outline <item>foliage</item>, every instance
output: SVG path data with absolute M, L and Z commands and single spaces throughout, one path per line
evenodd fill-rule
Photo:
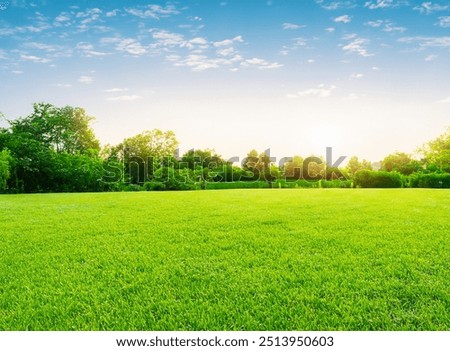
M 385 157 L 381 163 L 381 170 L 389 172 L 398 172 L 404 175 L 408 175 L 418 171 L 422 170 L 422 166 L 419 161 L 412 159 L 410 155 L 402 152 L 397 152 L 386 157 Z
M 9 151 L 7 149 L 0 151 L 0 191 L 7 189 L 7 180 L 9 179 L 10 175 L 10 170 L 11 166 L 10 163 L 12 162 L 12 158 Z
M 446 173 L 414 173 L 409 178 L 409 183 L 410 187 L 415 188 L 450 188 L 450 174 Z
M 356 187 L 367 188 L 398 188 L 403 186 L 402 179 L 400 174 L 396 172 L 374 171 L 363 170 L 355 172 L 354 182 Z
M 294 155 L 291 160 L 286 162 L 282 167 L 282 171 L 284 176 L 288 179 L 298 179 L 302 178 L 302 172 L 303 160 L 302 156 Z
M 445 133 L 440 136 L 434 140 L 429 142 L 419 150 L 424 154 L 428 166 L 433 165 L 441 172 L 450 172 L 450 127 L 448 127 Z
M 366 170 L 372 170 L 372 164 L 368 161 L 364 159 L 360 162 L 357 156 L 352 156 L 349 160 L 347 164 L 346 170 L 348 174 L 352 179 L 357 171 Z
M 213 169 L 218 168 L 224 165 L 226 165 L 226 161 L 219 155 L 213 150 L 208 149 L 202 150 L 197 150 L 191 149 L 183 155 L 180 162 L 181 162 L 180 166 L 189 168 L 189 169 L 193 170 L 200 166 L 200 167 L 204 168 Z

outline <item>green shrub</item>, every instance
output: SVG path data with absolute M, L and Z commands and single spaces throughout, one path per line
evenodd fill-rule
M 426 174 L 422 173 L 413 173 L 409 178 L 409 186 L 415 188 L 450 188 L 450 173 L 430 173 Z
M 131 192 L 142 191 L 142 187 L 136 184 L 126 184 L 128 185 L 123 185 L 125 186 L 121 189 L 126 192 Z
M 356 187 L 367 188 L 400 188 L 403 184 L 402 177 L 399 173 L 395 172 L 376 171 L 363 170 L 355 172 L 354 183 Z
M 166 190 L 166 187 L 164 183 L 162 182 L 156 181 L 152 181 L 150 182 L 145 182 L 143 186 L 144 190 L 149 191 L 161 191 Z
M 215 182 L 217 183 L 211 182 L 207 182 L 206 185 L 206 189 L 238 189 L 259 188 L 269 188 L 269 186 L 268 182 L 260 181 L 236 181 L 234 182 Z

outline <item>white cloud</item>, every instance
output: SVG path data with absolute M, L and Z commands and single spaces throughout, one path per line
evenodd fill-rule
M 437 101 L 438 103 L 447 104 L 445 103 L 450 103 L 450 97 L 447 97 L 447 98 Z
M 351 35 L 347 37 L 347 39 L 351 39 L 350 43 L 342 47 L 342 50 L 347 52 L 350 53 L 355 53 L 359 55 L 365 57 L 369 57 L 374 55 L 368 52 L 366 47 L 369 42 L 369 40 L 368 39 L 356 37 L 355 35 Z
M 93 78 L 90 76 L 81 76 L 80 78 L 79 76 L 78 82 L 85 84 L 91 84 L 93 82 Z
M 130 38 L 125 38 L 123 39 L 119 39 L 116 46 L 116 50 L 120 51 L 125 52 L 131 55 L 136 56 L 142 55 L 146 53 L 146 48 L 141 45 L 137 40 Z
M 439 20 L 437 24 L 441 27 L 445 28 L 449 28 L 450 26 L 450 16 L 442 16 L 438 18 L 440 19 Z
M 386 8 L 397 7 L 401 5 L 401 4 L 405 4 L 408 2 L 404 1 L 384 0 L 378 0 L 374 1 L 367 1 L 364 6 L 372 10 L 375 9 L 382 9 Z
M 361 73 L 356 73 L 354 74 L 353 74 L 349 77 L 352 79 L 359 79 L 365 76 Z
M 23 74 L 24 72 L 20 70 L 14 70 L 12 71 L 11 72 L 11 73 L 16 74 Z
M 57 51 L 61 49 L 61 47 L 53 45 L 51 45 L 35 42 L 28 42 L 30 43 L 25 43 L 24 46 L 30 48 L 37 49 L 49 52 L 53 52 Z
M 418 43 L 420 47 L 436 47 L 445 48 L 450 47 L 450 37 L 431 37 L 418 36 L 414 37 L 405 37 L 398 39 L 399 42 L 408 43 Z
M 362 96 L 358 94 L 354 93 L 350 93 L 345 99 L 346 100 L 352 101 L 355 100 L 360 99 Z
M 333 27 L 329 27 L 325 29 L 328 33 L 331 33 L 335 31 L 335 28 Z
M 430 62 L 435 60 L 439 57 L 436 55 L 428 55 L 424 60 L 428 62 Z
M 106 15 L 108 17 L 114 17 L 121 11 L 117 9 L 114 9 L 114 10 L 107 12 Z
M 371 27 L 376 28 L 381 27 L 384 23 L 386 21 L 381 20 L 378 20 L 374 21 L 369 21 L 365 24 Z
M 301 25 L 290 23 L 283 23 L 282 26 L 283 29 L 288 30 L 293 30 L 301 28 L 304 28 L 305 26 L 306 25 Z
M 76 48 L 80 50 L 86 57 L 98 56 L 102 56 L 111 55 L 108 53 L 96 51 L 95 52 L 93 45 L 89 43 L 85 42 L 81 42 L 76 45 Z
M 336 1 L 332 1 L 316 0 L 316 3 L 320 5 L 323 8 L 327 10 L 337 10 L 343 8 L 353 8 L 357 6 L 354 0 Z
M 103 90 L 103 92 L 109 93 L 124 92 L 130 90 L 127 88 L 113 88 L 109 89 Z
M 59 23 L 66 22 L 70 21 L 72 19 L 70 18 L 68 13 L 62 13 L 56 17 L 55 20 L 55 21 Z
M 270 69 L 279 68 L 283 66 L 282 64 L 275 62 L 271 63 L 263 59 L 259 58 L 251 58 L 253 59 L 248 59 L 242 62 L 241 66 L 247 67 L 251 66 L 256 67 L 259 69 Z
M 121 95 L 123 96 L 110 97 L 106 99 L 109 101 L 132 101 L 137 100 L 142 98 L 141 96 L 137 95 Z
M 435 4 L 431 2 L 423 2 L 422 4 L 413 8 L 414 10 L 418 10 L 420 13 L 425 14 L 430 14 L 434 12 L 448 10 L 450 6 L 449 5 L 445 5 Z
M 47 63 L 51 61 L 49 59 L 36 56 L 30 55 L 22 55 L 24 54 L 20 55 L 21 60 L 28 61 L 30 61 L 38 63 Z
M 406 29 L 405 27 L 401 27 L 392 25 L 392 23 L 387 23 L 384 28 L 383 31 L 388 32 L 398 32 L 402 33 L 407 30 Z
M 243 36 L 237 36 L 232 39 L 227 39 L 222 41 L 216 42 L 213 43 L 213 46 L 216 47 L 229 46 L 234 44 L 234 42 L 242 42 L 244 41 L 242 37 Z
M 164 7 L 159 5 L 151 4 L 143 8 L 133 8 L 125 9 L 126 12 L 135 16 L 145 19 L 150 18 L 155 19 L 159 19 L 165 17 L 169 17 L 170 15 L 174 15 L 179 14 L 179 12 L 174 5 L 168 5 Z
M 62 83 L 53 84 L 57 87 L 66 88 L 68 88 L 72 87 L 72 84 Z
M 236 50 L 232 47 L 227 47 L 229 48 L 225 48 L 217 50 L 217 54 L 221 56 L 229 56 L 235 54 Z
M 314 88 L 309 89 L 302 91 L 300 91 L 295 94 L 290 94 L 287 96 L 291 98 L 308 97 L 320 97 L 322 98 L 331 96 L 332 92 L 337 88 L 333 85 L 327 86 L 323 84 L 321 84 Z
M 347 23 L 351 22 L 351 17 L 348 15 L 344 15 L 337 17 L 334 19 L 334 22 L 340 23 L 338 22 Z
M 313 59 L 308 59 L 307 62 L 308 63 L 313 64 L 311 63 L 315 63 L 315 60 Z
M 169 32 L 165 30 L 160 30 L 156 31 L 152 31 L 152 36 L 156 41 L 157 46 L 180 46 L 184 44 L 185 43 L 184 36 L 180 34 Z

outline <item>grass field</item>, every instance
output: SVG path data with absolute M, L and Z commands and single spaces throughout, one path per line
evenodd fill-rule
M 378 190 L 372 189 L 273 189 L 269 190 L 233 190 L 221 191 L 22 195 L 0 196 L 0 330 L 450 330 L 450 191 L 417 189 Z

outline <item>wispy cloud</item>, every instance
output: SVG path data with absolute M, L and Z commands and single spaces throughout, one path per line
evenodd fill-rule
M 251 58 L 253 59 L 248 59 L 241 63 L 241 66 L 247 67 L 251 66 L 256 67 L 260 69 L 270 69 L 279 68 L 283 66 L 284 65 L 276 62 L 269 62 L 263 59 L 259 58 Z
M 62 88 L 68 88 L 72 87 L 72 84 L 64 83 L 56 83 L 58 84 L 54 84 L 54 86 Z
M 450 16 L 440 16 L 437 24 L 441 27 L 445 28 L 449 28 L 450 26 Z
M 293 30 L 303 28 L 305 27 L 305 25 L 301 25 L 290 23 L 283 23 L 282 26 L 283 29 L 288 30 Z
M 80 50 L 84 56 L 89 57 L 102 56 L 106 56 L 111 54 L 109 53 L 108 53 L 97 51 L 95 50 L 93 45 L 89 43 L 85 42 L 81 42 L 76 45 L 76 48 Z
M 341 23 L 339 22 L 343 23 L 347 23 L 351 22 L 351 17 L 348 15 L 344 15 L 334 18 L 334 22 Z
M 318 97 L 323 98 L 331 96 L 332 92 L 337 88 L 333 85 L 327 86 L 325 84 L 321 84 L 317 86 L 318 87 L 308 89 L 303 91 L 300 91 L 294 94 L 289 94 L 288 97 L 291 98 L 314 97 Z
M 171 15 L 175 15 L 180 13 L 174 5 L 161 6 L 159 5 L 151 4 L 144 7 L 133 8 L 129 8 L 125 9 L 126 12 L 132 15 L 145 19 L 151 18 L 157 20 L 161 18 L 170 16 Z
M 367 45 L 368 45 L 370 41 L 368 39 L 364 38 L 357 37 L 356 33 L 351 35 L 348 35 L 343 38 L 350 41 L 349 42 L 348 44 L 342 46 L 342 50 L 348 53 L 354 53 L 364 57 L 369 57 L 374 55 L 370 53 L 369 53 L 367 49 Z
M 353 8 L 357 6 L 356 1 L 354 0 L 334 1 L 316 0 L 315 1 L 316 3 L 320 5 L 323 9 L 328 10 L 336 10 L 344 8 Z
M 58 51 L 62 49 L 61 47 L 56 45 L 52 45 L 36 42 L 29 42 L 22 45 L 25 47 L 30 48 L 37 49 L 49 52 L 53 52 Z
M 438 57 L 437 55 L 431 54 L 433 55 L 428 55 L 424 60 L 428 62 L 435 61 Z
M 449 9 L 450 7 L 449 5 L 442 5 L 430 2 L 423 2 L 422 4 L 415 7 L 413 9 L 418 11 L 423 14 L 430 14 L 434 12 L 440 11 L 444 11 Z
M 390 20 L 376 20 L 374 21 L 370 21 L 366 22 L 366 26 L 367 25 L 374 28 L 382 28 L 383 31 L 388 32 L 401 32 L 401 33 L 407 30 L 407 28 L 394 25 Z
M 445 104 L 450 103 L 450 97 L 448 97 L 443 99 L 438 101 L 436 102 L 438 103 Z
M 353 79 L 359 79 L 365 76 L 363 75 L 365 74 L 359 73 L 355 73 L 351 75 L 350 78 Z
M 214 42 L 213 45 L 215 47 L 220 47 L 233 45 L 236 42 L 242 43 L 244 41 L 242 37 L 243 36 L 237 36 L 232 39 L 227 39 L 220 41 Z
M 365 7 L 372 10 L 377 9 L 382 9 L 398 7 L 404 5 L 408 5 L 408 1 L 406 0 L 377 0 L 375 1 L 368 1 L 364 4 L 364 8 Z
M 124 92 L 130 90 L 127 88 L 113 88 L 109 89 L 103 90 L 103 92 L 109 93 Z
M 21 60 L 25 61 L 29 61 L 39 63 L 47 63 L 51 61 L 49 59 L 36 56 L 32 55 L 27 55 L 21 54 L 23 55 L 20 55 Z
M 90 76 L 80 76 L 78 80 L 78 82 L 85 84 L 91 84 L 93 82 L 93 78 Z
M 11 71 L 11 73 L 15 74 L 19 74 L 17 75 L 22 74 L 25 73 L 21 70 L 15 70 Z
M 433 47 L 446 48 L 450 47 L 450 36 L 444 37 L 433 37 L 418 36 L 414 37 L 407 37 L 399 38 L 398 40 L 399 42 L 408 43 L 416 43 L 421 47 L 423 48 L 428 47 Z
M 136 95 L 121 95 L 123 96 L 109 97 L 105 100 L 112 101 L 132 101 L 137 100 L 142 98 L 142 96 Z
M 115 50 L 129 54 L 133 56 L 140 56 L 146 53 L 147 49 L 137 40 L 132 38 L 127 38 L 107 37 L 100 40 L 101 44 L 115 44 Z M 90 46 L 88 44 L 85 48 L 90 50 Z

